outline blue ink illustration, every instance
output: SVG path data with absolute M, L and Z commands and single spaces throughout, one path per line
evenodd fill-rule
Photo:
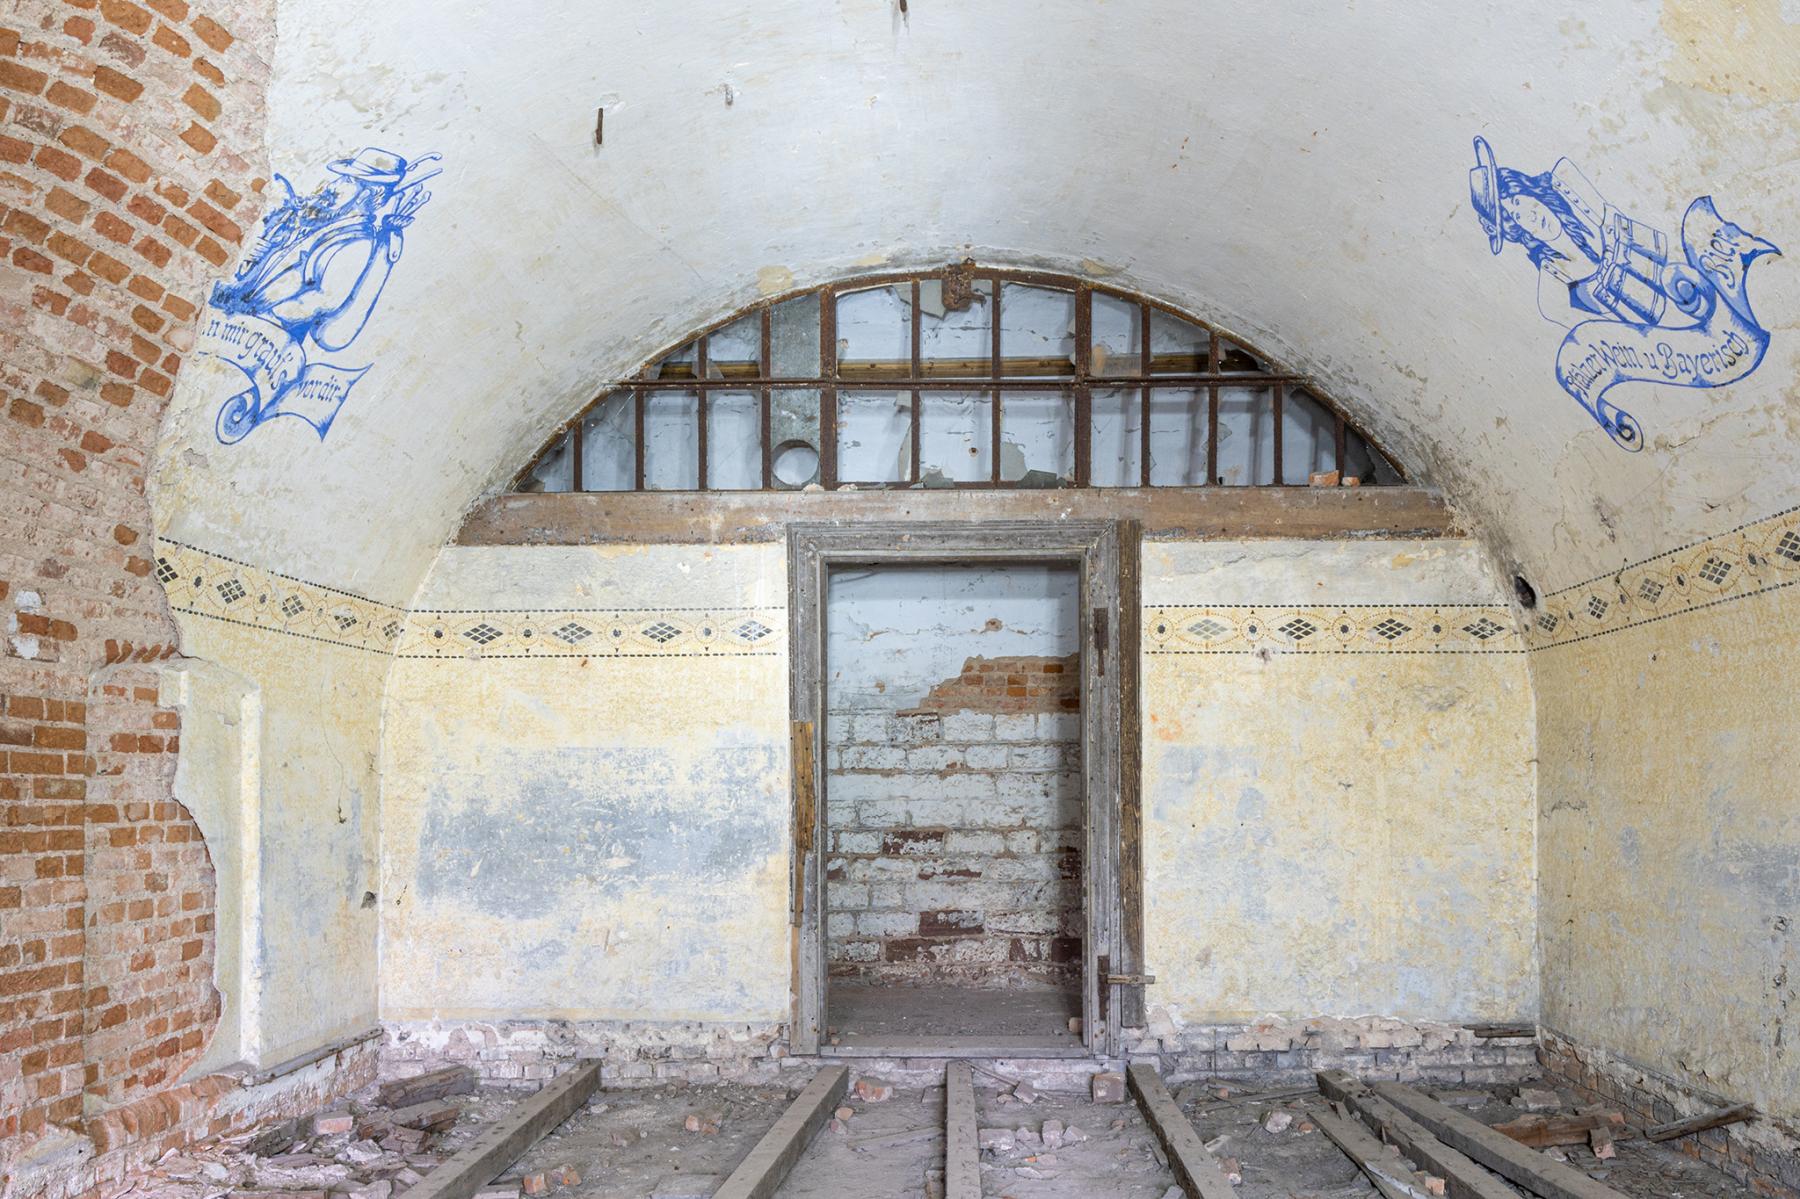
M 309 195 L 299 195 L 285 177 L 275 176 L 285 194 L 263 220 L 261 233 L 233 277 L 213 287 L 205 350 L 239 368 L 246 385 L 223 403 L 216 419 L 216 436 L 230 445 L 275 416 L 294 416 L 309 423 L 323 439 L 354 385 L 370 368 L 313 359 L 348 349 L 364 329 L 404 249 L 404 231 L 431 196 L 422 185 L 442 171 L 435 153 L 413 160 L 375 147 L 327 165 L 334 177 Z
M 1611 205 L 1566 157 L 1548 172 L 1535 175 L 1499 166 L 1489 142 L 1474 138 L 1476 165 L 1469 173 L 1472 204 L 1496 256 L 1510 243 L 1518 245 L 1538 270 L 1538 306 L 1544 318 L 1567 329 L 1554 361 L 1557 381 L 1623 449 L 1636 452 L 1643 447 L 1643 431 L 1632 415 L 1605 397 L 1620 383 L 1646 381 L 1690 388 L 1718 388 L 1746 377 L 1761 364 L 1771 337 L 1751 312 L 1746 286 L 1750 263 L 1780 250 L 1719 216 L 1709 195 L 1692 200 L 1681 222 L 1679 248 L 1662 231 L 1635 220 Z

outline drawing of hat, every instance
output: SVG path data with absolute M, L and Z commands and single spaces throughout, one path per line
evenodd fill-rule
M 403 156 L 369 146 L 352 157 L 337 160 L 329 164 L 328 169 L 341 176 L 374 184 L 391 186 L 405 181 L 410 184 L 420 182 L 441 172 L 441 167 L 419 170 L 427 163 L 436 162 L 440 156 L 435 154 L 427 155 L 410 164 Z
M 1489 238 L 1491 252 L 1496 255 L 1502 252 L 1504 241 L 1500 211 L 1500 190 L 1497 161 L 1489 143 L 1482 136 L 1476 136 L 1473 143 L 1478 165 L 1469 171 L 1471 200 L 1475 212 Z

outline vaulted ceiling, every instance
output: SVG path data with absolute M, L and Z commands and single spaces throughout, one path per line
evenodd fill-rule
M 1133 3 L 880 0 L 495 5 L 463 0 L 286 0 L 280 8 L 268 128 L 269 164 L 302 192 L 339 180 L 340 197 L 379 196 L 391 164 L 365 147 L 432 164 L 428 199 L 369 235 L 393 268 L 357 337 L 306 350 L 313 364 L 364 367 L 323 435 L 306 419 L 270 419 L 220 438 L 220 407 L 247 383 L 219 326 L 204 332 L 172 402 L 156 484 L 159 519 L 167 534 L 299 575 L 402 604 L 469 506 L 502 485 L 580 405 L 678 335 L 769 293 L 866 270 L 964 260 L 1050 267 L 1167 297 L 1308 370 L 1488 539 L 1500 563 L 1554 589 L 1791 504 L 1800 450 L 1800 271 L 1745 239 L 1800 245 L 1800 17 L 1782 0 L 1440 6 L 1331 2 L 1270 6 L 1167 0 Z M 1631 413 L 1638 431 L 1623 446 L 1574 398 L 1609 368 L 1627 376 L 1604 399 Z M 1496 156 L 1477 180 L 1507 214 L 1498 256 L 1470 195 L 1478 134 Z M 1726 226 L 1690 217 L 1687 237 L 1707 266 L 1684 265 L 1683 213 L 1709 194 Z M 1527 257 L 1532 235 L 1565 254 L 1561 278 Z M 1748 289 L 1734 291 L 1730 262 L 1748 259 Z M 293 329 L 240 295 L 239 312 Z

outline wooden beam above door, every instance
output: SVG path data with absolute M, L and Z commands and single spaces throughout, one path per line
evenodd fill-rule
M 1009 520 L 1131 520 L 1152 540 L 1260 538 L 1319 539 L 1374 536 L 1431 538 L 1463 535 L 1440 494 L 1430 489 L 1407 486 L 1349 488 L 1249 487 L 1057 489 L 908 489 L 766 492 L 607 492 L 505 494 L 491 498 L 472 511 L 456 538 L 460 545 L 725 544 L 780 541 L 791 523 L 932 522 L 972 523 Z

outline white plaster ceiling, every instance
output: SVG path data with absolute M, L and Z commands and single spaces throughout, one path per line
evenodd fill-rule
M 1558 386 L 1552 369 L 1563 331 L 1538 313 L 1536 272 L 1517 245 L 1495 258 L 1469 203 L 1472 136 L 1485 135 L 1503 164 L 1538 174 L 1567 154 L 1613 206 L 1673 236 L 1692 199 L 1711 194 L 1724 217 L 1800 254 L 1800 14 L 1793 0 L 1471 5 L 1350 1 L 1265 5 L 1189 0 L 909 0 L 768 0 L 756 4 L 284 0 L 268 124 L 271 166 L 306 191 L 327 178 L 325 164 L 368 145 L 444 161 L 364 335 L 332 361 L 369 366 L 323 440 L 301 420 L 274 419 L 227 446 L 213 429 L 229 366 L 195 353 L 172 403 L 156 490 L 162 528 L 194 544 L 393 602 L 404 602 L 469 505 L 501 486 L 561 421 L 652 351 L 761 294 L 875 268 L 962 260 L 1049 266 L 1166 296 L 1312 372 L 1423 479 L 1444 489 L 1507 563 L 1552 589 L 1792 504 L 1800 449 L 1800 274 L 1793 259 L 1763 258 L 1750 270 L 1750 301 L 1773 339 L 1761 369 L 1732 386 L 1704 391 L 1632 382 L 1612 393 L 1642 424 L 1647 448 L 1627 454 Z M 605 105 L 605 146 L 594 147 L 595 108 Z

